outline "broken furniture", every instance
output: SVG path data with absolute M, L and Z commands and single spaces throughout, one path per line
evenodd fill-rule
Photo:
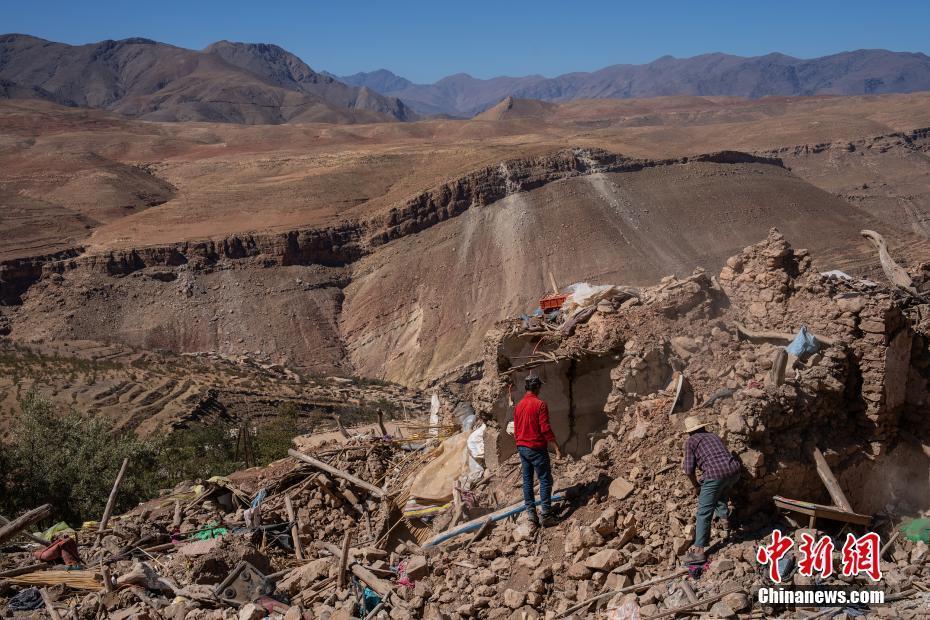
M 871 516 L 843 510 L 834 506 L 828 506 L 784 497 L 775 495 L 772 499 L 778 508 L 809 515 L 809 528 L 815 528 L 817 518 L 823 518 L 858 525 L 869 525 L 872 520 Z

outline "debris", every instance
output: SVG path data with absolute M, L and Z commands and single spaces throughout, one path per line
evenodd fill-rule
M 777 507 L 796 512 L 809 515 L 810 519 L 809 528 L 815 528 L 817 518 L 822 518 L 849 523 L 863 525 L 869 525 L 873 517 L 848 511 L 832 506 L 828 506 L 777 496 L 773 496 L 773 501 Z
M 271 594 L 274 590 L 274 586 L 261 571 L 249 562 L 242 561 L 234 568 L 224 580 L 215 587 L 214 592 L 217 597 L 230 604 L 241 605 L 254 601 L 262 595 Z
M 459 535 L 478 530 L 488 520 L 496 522 L 516 514 L 525 510 L 525 505 L 522 501 L 499 510 L 489 515 L 465 523 L 432 538 L 423 545 L 426 548 L 436 546 Z M 560 493 L 552 494 L 551 500 L 553 503 L 565 500 L 564 495 Z M 540 501 L 538 499 L 533 505 L 539 505 Z
M 626 498 L 634 491 L 635 487 L 632 483 L 625 479 L 618 477 L 612 481 L 608 489 L 608 494 L 615 499 L 622 500 Z
M 290 448 L 288 452 L 289 455 L 335 476 L 346 480 L 366 490 L 379 499 L 383 497 L 384 493 L 381 489 L 353 475 L 329 465 L 312 457 Z
M 882 235 L 872 230 L 862 230 L 861 235 L 870 241 L 878 251 L 879 255 L 879 259 L 883 270 L 890 283 L 899 290 L 915 297 L 919 297 L 919 294 L 914 285 L 913 281 L 907 271 L 895 262 L 888 251 L 887 244 Z

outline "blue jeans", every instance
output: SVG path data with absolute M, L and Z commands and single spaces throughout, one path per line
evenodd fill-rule
M 717 480 L 705 480 L 701 481 L 696 521 L 694 546 L 704 548 L 708 545 L 712 520 L 714 515 L 722 519 L 729 517 L 729 510 L 727 504 L 727 498 L 741 475 L 736 473 L 728 477 Z
M 518 446 L 518 450 L 522 467 L 523 483 L 523 493 L 526 510 L 532 521 L 537 520 L 534 491 L 534 471 L 540 482 L 540 494 L 541 512 L 544 517 L 550 514 L 551 506 L 551 494 L 553 482 L 549 454 L 545 448 L 539 450 Z

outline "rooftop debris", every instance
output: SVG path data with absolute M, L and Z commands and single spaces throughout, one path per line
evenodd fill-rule
M 36 564 L 32 552 L 43 547 L 21 534 L 36 521 L 26 514 L 0 529 L 5 535 L 0 562 L 0 608 L 30 587 L 41 586 L 41 598 L 24 594 L 23 605 L 42 605 L 33 612 L 80 618 L 397 618 L 778 617 L 924 617 L 930 591 L 930 541 L 922 525 L 930 515 L 930 442 L 924 434 L 930 375 L 930 308 L 916 295 L 817 273 L 805 251 L 792 249 L 774 229 L 765 240 L 730 259 L 718 278 L 700 270 L 639 290 L 608 286 L 567 317 L 564 312 L 503 322 L 488 335 L 483 379 L 467 393 L 474 410 L 444 402 L 430 420 L 413 421 L 401 435 L 380 428 L 321 441 L 297 436 L 288 457 L 263 467 L 179 485 L 129 512 L 74 531 L 83 567 L 72 570 Z M 878 531 L 886 542 L 879 555 L 888 605 L 869 609 L 759 606 L 754 597 L 770 580 L 756 554 L 774 530 L 833 538 L 837 556 L 846 532 Z M 734 501 L 739 530 L 715 527 L 705 566 L 683 566 L 679 557 L 692 543 L 695 496 L 681 470 L 682 420 L 696 415 L 716 429 L 745 468 Z M 514 390 L 531 369 L 544 378 L 557 439 L 569 457 L 553 462 L 557 524 L 534 529 L 523 514 L 519 463 L 506 430 Z M 795 555 L 783 571 L 785 588 L 822 584 L 866 586 L 868 577 L 808 577 L 799 572 Z M 788 350 L 802 326 L 818 347 Z M 930 270 L 921 268 L 911 283 L 920 292 Z

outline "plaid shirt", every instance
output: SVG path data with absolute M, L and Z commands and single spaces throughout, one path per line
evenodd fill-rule
M 695 466 L 701 470 L 703 480 L 720 480 L 740 472 L 740 465 L 736 458 L 729 452 L 720 438 L 715 434 L 708 432 L 700 432 L 689 436 L 685 444 L 683 469 L 685 474 L 689 475 L 695 472 Z

